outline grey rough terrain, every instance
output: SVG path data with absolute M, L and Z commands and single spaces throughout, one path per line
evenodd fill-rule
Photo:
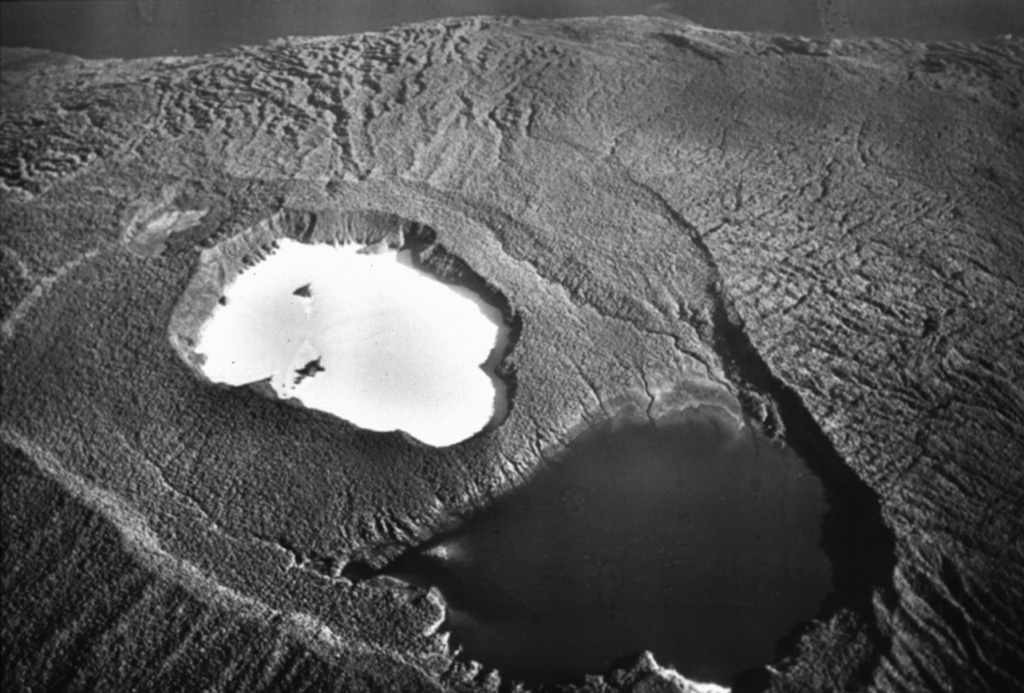
M 340 574 L 350 560 L 379 566 L 521 483 L 579 430 L 622 409 L 653 417 L 688 403 L 713 402 L 751 417 L 850 488 L 879 525 L 864 552 L 874 561 L 859 573 L 848 557 L 837 595 L 772 664 L 740 687 L 777 690 L 1011 691 L 1024 679 L 1024 44 L 1011 38 L 979 45 L 801 39 L 727 33 L 648 18 L 535 22 L 483 19 L 431 23 L 360 36 L 289 40 L 208 57 L 89 61 L 29 50 L 3 50 L 0 126 L 2 208 L 3 680 L 4 690 L 472 690 L 497 688 L 499 675 L 453 657 L 444 630 L 440 596 L 380 581 L 351 582 Z M 431 230 L 429 252 L 470 272 L 502 300 L 518 334 L 500 367 L 514 387 L 509 415 L 501 425 L 450 449 L 431 449 L 399 434 L 376 434 L 245 388 L 213 386 L 188 365 L 188 326 L 200 318 L 195 278 L 209 253 L 284 236 L 408 223 Z M 676 690 L 690 685 L 642 656 L 634 666 L 579 684 L 591 690 Z

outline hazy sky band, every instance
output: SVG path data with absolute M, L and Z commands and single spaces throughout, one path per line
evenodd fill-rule
M 450 16 L 511 15 L 533 18 L 620 15 L 656 15 L 688 19 L 713 28 L 801 35 L 889 36 L 922 40 L 980 40 L 1000 35 L 1024 33 L 1024 5 L 1016 0 L 682 0 L 666 2 L 643 0 L 316 0 L 25 0 L 3 3 L 3 21 L 0 25 L 0 44 L 41 48 L 93 58 L 183 55 L 213 52 L 241 45 L 262 43 L 281 36 L 336 35 L 381 30 L 393 25 Z

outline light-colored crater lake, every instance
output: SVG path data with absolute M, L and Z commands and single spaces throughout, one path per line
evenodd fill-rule
M 196 351 L 205 358 L 201 369 L 210 380 L 236 386 L 267 380 L 280 399 L 295 398 L 305 406 L 327 412 L 370 431 L 402 431 L 427 444 L 441 448 L 465 440 L 506 414 L 506 389 L 501 380 L 484 369 L 496 348 L 503 350 L 509 333 L 500 311 L 466 288 L 446 284 L 415 265 L 410 251 L 389 249 L 374 253 L 359 245 L 307 244 L 284 238 L 273 253 L 241 274 L 226 288 L 223 298 L 203 328 Z

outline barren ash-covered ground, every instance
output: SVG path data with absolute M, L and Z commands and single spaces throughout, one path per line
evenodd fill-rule
M 448 631 L 444 594 L 376 572 L 518 493 L 579 436 L 614 419 L 654 424 L 702 407 L 787 445 L 820 477 L 837 519 L 824 530 L 833 588 L 814 615 L 779 634 L 774 656 L 723 684 L 737 691 L 1013 691 L 1024 681 L 1024 43 L 1010 37 L 976 44 L 812 39 L 724 32 L 653 17 L 538 21 L 480 18 L 411 25 L 376 34 L 283 40 L 204 57 L 90 61 L 26 48 L 2 50 L 0 209 L 2 213 L 3 690 L 416 691 L 534 690 L 467 656 Z M 234 278 L 286 241 L 411 247 L 420 266 L 454 287 L 470 288 L 504 316 L 507 341 L 486 364 L 503 384 L 508 407 L 480 432 L 454 445 L 434 447 L 405 433 L 364 430 L 336 416 L 277 398 L 265 382 L 236 387 L 205 379 L 195 348 L 203 325 Z M 560 684 L 566 691 L 713 691 L 708 682 L 637 650 L 606 671 Z

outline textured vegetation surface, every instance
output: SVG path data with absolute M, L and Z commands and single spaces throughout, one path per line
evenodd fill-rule
M 862 569 L 847 563 L 835 598 L 748 687 L 778 690 L 1009 690 L 1021 679 L 1024 644 L 1024 391 L 1024 228 L 1024 42 L 1009 39 L 982 45 L 813 40 L 713 32 L 654 18 L 527 22 L 481 19 L 408 26 L 382 34 L 291 40 L 206 57 L 90 62 L 36 51 L 3 50 L 0 149 L 4 489 L 4 687 L 296 689 L 487 689 L 498 677 L 452 655 L 440 626 L 444 607 L 435 594 L 341 577 L 350 560 L 377 566 L 516 487 L 580 429 L 622 409 L 653 417 L 687 403 L 713 403 L 750 417 L 852 489 L 873 523 Z M 399 435 L 364 432 L 325 414 L 203 381 L 182 357 L 170 325 L 188 324 L 186 294 L 203 250 L 261 228 L 301 235 L 300 219 L 336 235 L 350 211 L 394 214 L 430 229 L 443 262 L 470 268 L 516 318 L 516 340 L 500 366 L 513 384 L 510 413 L 503 425 L 449 449 L 430 449 Z M 680 688 L 688 684 L 642 657 L 634 667 L 579 684 L 594 690 Z

